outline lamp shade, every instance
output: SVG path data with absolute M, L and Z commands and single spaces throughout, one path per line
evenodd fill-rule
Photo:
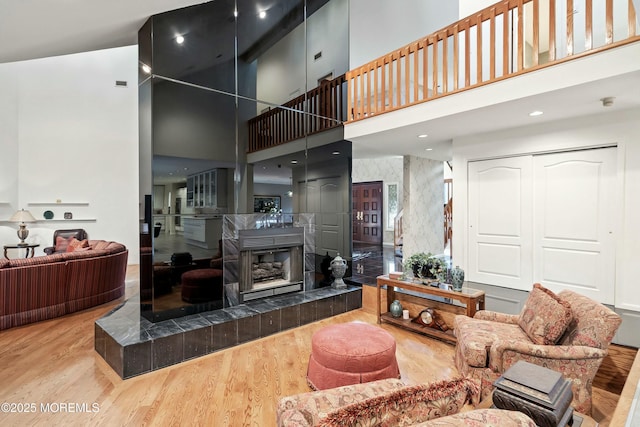
M 31 213 L 27 210 L 21 209 L 13 214 L 13 215 L 9 220 L 13 222 L 35 222 L 36 220 Z

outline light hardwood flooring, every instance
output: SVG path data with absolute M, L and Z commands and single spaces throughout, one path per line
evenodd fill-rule
M 117 426 L 157 425 L 162 426 L 196 425 L 219 426 L 271 426 L 275 424 L 275 407 L 279 397 L 309 391 L 305 377 L 312 333 L 326 325 L 343 322 L 358 321 L 376 324 L 375 315 L 358 310 L 320 321 L 177 365 L 126 380 L 120 379 L 94 350 L 94 321 L 116 306 L 118 301 L 63 317 L 0 332 L 0 403 L 10 403 L 9 408 L 22 413 L 6 413 L 4 404 L 0 413 L 0 426 Z M 453 363 L 454 346 L 389 325 L 381 325 L 397 340 L 397 356 L 403 380 L 409 384 L 452 378 L 458 374 Z M 593 416 L 603 427 L 608 425 L 619 396 L 601 389 L 594 389 L 595 410 Z M 138 291 L 137 267 L 128 270 L 127 297 Z

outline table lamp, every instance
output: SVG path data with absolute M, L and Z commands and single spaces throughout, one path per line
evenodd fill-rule
M 20 222 L 19 228 L 17 231 L 17 235 L 21 241 L 18 244 L 18 246 L 26 246 L 28 245 L 25 241 L 29 234 L 29 232 L 26 228 L 25 222 L 35 222 L 36 220 L 30 212 L 22 209 L 15 213 L 10 219 L 10 221 L 15 222 Z

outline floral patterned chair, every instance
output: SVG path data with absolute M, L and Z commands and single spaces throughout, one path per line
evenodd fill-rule
M 479 391 L 477 382 L 462 378 L 441 381 L 430 384 L 407 386 L 400 379 L 392 378 L 316 391 L 281 398 L 277 408 L 277 425 L 281 427 L 326 426 L 422 426 L 517 427 L 521 426 L 535 427 L 535 423 L 523 413 L 493 409 L 481 409 L 464 412 L 460 412 Z
M 605 306 L 589 298 L 568 290 L 555 294 L 539 284 L 535 284 L 520 314 L 514 315 L 481 310 L 472 318 L 461 315 L 455 316 L 454 331 L 457 338 L 455 364 L 461 374 L 479 381 L 481 386 L 480 398 L 484 399 L 492 393 L 494 381 L 519 360 L 524 360 L 559 372 L 572 382 L 573 406 L 576 411 L 591 416 L 592 398 L 592 382 L 612 340 L 621 322 L 621 317 Z

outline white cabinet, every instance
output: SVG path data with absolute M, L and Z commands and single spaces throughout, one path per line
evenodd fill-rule
M 226 197 L 227 169 L 214 169 L 187 177 L 187 207 L 213 207 L 215 208 L 227 206 Z
M 217 249 L 219 240 L 221 239 L 222 233 L 222 216 L 215 216 L 213 217 L 189 217 L 183 218 L 183 225 L 184 229 L 183 234 L 186 243 L 192 245 L 206 249 Z

